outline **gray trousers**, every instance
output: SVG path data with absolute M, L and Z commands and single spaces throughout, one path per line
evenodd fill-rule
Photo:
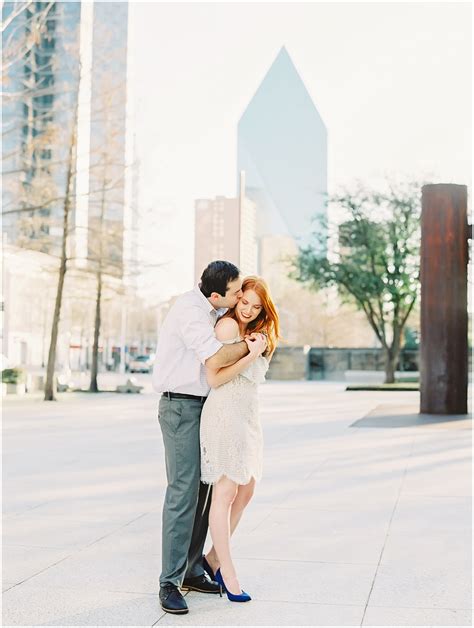
M 168 484 L 164 501 L 162 517 L 162 571 L 160 577 L 160 586 L 166 582 L 181 586 L 183 579 L 203 575 L 202 555 L 208 529 L 208 520 L 212 491 L 212 487 L 200 482 L 200 417 L 203 404 L 197 399 L 169 399 L 164 395 L 160 399 L 158 416 L 164 443 L 167 480 Z

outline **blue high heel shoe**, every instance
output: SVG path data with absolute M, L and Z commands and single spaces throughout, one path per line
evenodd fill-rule
M 239 595 L 236 595 L 227 590 L 222 576 L 220 567 L 215 574 L 215 580 L 220 586 L 220 595 L 222 598 L 222 591 L 224 591 L 228 597 L 229 601 L 236 602 L 246 602 L 251 600 L 251 596 L 244 591 Z
M 209 576 L 212 581 L 215 581 L 215 575 L 207 560 L 206 559 L 205 555 L 203 555 L 202 560 L 204 570 L 208 573 Z

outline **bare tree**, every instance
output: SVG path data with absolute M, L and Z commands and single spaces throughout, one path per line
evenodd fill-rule
M 78 5 L 54 2 L 26 2 L 17 4 L 5 3 L 2 13 L 2 35 L 7 54 L 3 57 L 2 74 L 5 90 L 6 115 L 2 118 L 4 195 L 3 216 L 13 218 L 16 244 L 59 256 L 58 280 L 49 347 L 44 400 L 54 400 L 54 370 L 68 252 L 69 226 L 74 205 L 79 81 L 79 56 L 78 21 L 70 28 L 67 16 L 72 15 L 78 16 Z
M 100 214 L 94 232 L 88 231 L 95 241 L 92 245 L 88 261 L 92 263 L 92 270 L 95 274 L 97 279 L 94 331 L 94 337 L 92 357 L 90 391 L 95 392 L 99 391 L 97 380 L 99 355 L 99 342 L 102 319 L 102 300 L 104 284 L 108 276 L 116 277 L 124 272 L 123 263 L 114 262 L 110 251 L 122 249 L 123 243 L 123 235 L 122 230 L 118 225 L 105 220 L 107 183 L 105 165 L 104 170 L 104 185 L 101 196 Z
M 40 3 L 26 2 L 23 10 L 10 12 L 6 29 L 14 29 L 18 22 L 12 41 L 12 56 L 5 75 L 13 75 L 9 69 L 15 62 L 20 68 L 10 94 L 12 104 L 22 104 L 21 113 L 17 106 L 5 134 L 18 131 L 18 125 L 25 127 L 23 143 L 13 151 L 4 174 L 10 178 L 12 191 L 3 208 L 3 217 L 14 217 L 17 228 L 17 245 L 36 248 L 59 258 L 58 282 L 50 342 L 45 393 L 45 401 L 54 399 L 54 370 L 65 279 L 69 264 L 78 259 L 77 251 L 73 251 L 75 227 L 72 215 L 77 197 L 75 186 L 77 171 L 77 144 L 79 73 L 78 54 L 70 56 L 76 66 L 70 70 L 73 79 L 66 86 L 49 79 L 54 73 L 58 57 L 50 49 L 51 33 L 58 35 L 63 27 L 56 10 L 58 3 Z M 103 22 L 101 32 L 94 30 L 94 37 L 100 39 L 101 50 L 94 60 L 92 109 L 90 113 L 91 149 L 88 162 L 89 184 L 86 192 L 88 213 L 87 250 L 81 258 L 86 265 L 80 272 L 92 273 L 97 280 L 91 386 L 91 390 L 97 390 L 97 380 L 102 301 L 106 283 L 117 286 L 123 282 L 125 261 L 123 213 L 125 209 L 124 189 L 125 147 L 126 82 L 120 71 L 127 51 L 115 42 L 116 32 Z M 69 117 L 61 115 L 61 98 L 66 93 Z M 40 111 L 38 104 L 42 98 L 47 105 Z M 31 54 L 44 49 L 50 52 L 43 54 Z M 64 140 L 64 128 L 71 132 Z M 65 176 L 63 185 L 58 172 Z
M 35 248 L 45 250 L 48 231 L 48 208 L 45 204 L 51 197 L 58 196 L 57 187 L 50 165 L 51 147 L 55 141 L 55 131 L 52 119 L 58 87 L 51 79 L 54 73 L 55 54 L 50 44 L 56 27 L 55 2 L 44 3 L 26 2 L 10 3 L 2 5 L 2 36 L 3 42 L 2 73 L 4 113 L 2 119 L 2 135 L 3 215 L 7 216 L 9 210 L 22 208 L 29 205 L 40 205 L 42 209 L 33 216 L 31 212 L 23 213 L 21 218 L 16 217 L 17 244 L 22 245 L 25 240 L 35 241 Z
M 46 401 L 55 400 L 54 374 L 56 359 L 57 342 L 61 310 L 65 276 L 66 276 L 68 258 L 67 257 L 69 226 L 72 202 L 73 198 L 73 180 L 75 168 L 75 151 L 77 143 L 77 104 L 76 106 L 73 119 L 71 135 L 69 147 L 69 155 L 63 211 L 63 223 L 60 264 L 59 270 L 57 291 L 52 325 L 45 386 L 45 393 L 44 398 Z
M 2 8 L 2 28 L 3 50 L 2 62 L 3 102 L 4 108 L 2 120 L 2 158 L 3 196 L 2 211 L 4 225 L 16 245 L 45 252 L 60 253 L 60 240 L 57 236 L 61 232 L 64 191 L 66 186 L 69 138 L 65 140 L 74 106 L 78 83 L 78 23 L 73 25 L 69 17 L 78 14 L 78 5 L 54 2 L 6 2 Z

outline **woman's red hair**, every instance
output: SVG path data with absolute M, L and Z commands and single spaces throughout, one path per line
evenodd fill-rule
M 265 333 L 267 337 L 267 348 L 264 355 L 271 356 L 276 348 L 278 340 L 280 336 L 279 317 L 271 296 L 267 283 L 263 278 L 256 276 L 249 276 L 244 279 L 242 286 L 242 293 L 249 289 L 256 292 L 262 303 L 262 309 L 257 318 L 249 323 L 247 327 L 247 333 Z M 230 309 L 226 316 L 232 317 L 238 322 L 234 308 Z

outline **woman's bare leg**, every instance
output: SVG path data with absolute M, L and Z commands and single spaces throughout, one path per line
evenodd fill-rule
M 237 494 L 238 485 L 227 478 L 223 477 L 213 487 L 211 507 L 209 514 L 209 526 L 215 552 L 219 560 L 222 576 L 228 590 L 238 596 L 241 592 L 230 552 L 230 513 L 232 504 Z
M 253 477 L 247 485 L 238 485 L 237 493 L 231 506 L 230 517 L 230 536 L 233 534 L 241 518 L 243 512 L 245 508 L 250 501 L 253 495 L 255 487 L 255 480 Z M 219 559 L 214 544 L 206 555 L 206 559 L 215 574 L 220 565 Z
M 251 478 L 250 482 L 245 485 L 239 485 L 237 494 L 232 506 L 230 517 L 231 536 L 233 534 L 241 518 L 243 512 L 253 496 L 256 482 L 254 478 Z

